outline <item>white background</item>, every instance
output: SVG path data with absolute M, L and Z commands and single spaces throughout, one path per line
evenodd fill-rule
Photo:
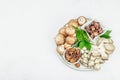
M 120 0 L 0 0 L 0 80 L 120 80 L 120 45 L 120 19 Z M 103 23 L 107 28 L 112 29 L 112 37 L 115 43 L 116 48 L 115 52 L 111 56 L 108 62 L 105 63 L 100 71 L 96 71 L 92 72 L 88 71 L 77 71 L 70 68 L 63 64 L 59 59 L 56 54 L 56 46 L 54 41 L 54 37 L 57 33 L 58 29 L 64 25 L 69 19 L 76 18 L 81 15 L 94 18 L 103 22 Z

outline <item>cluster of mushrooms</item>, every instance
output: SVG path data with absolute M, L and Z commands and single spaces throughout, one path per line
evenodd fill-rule
M 109 59 L 109 55 L 112 54 L 115 49 L 115 47 L 113 43 L 113 40 L 111 39 L 101 38 L 97 38 L 96 42 L 94 42 L 90 51 L 85 48 L 85 47 L 81 49 L 79 48 L 77 48 L 73 46 L 77 40 L 76 41 L 76 37 L 75 28 L 79 27 L 83 27 L 85 23 L 87 23 L 88 19 L 83 16 L 81 16 L 76 19 L 72 19 L 66 24 L 61 28 L 60 28 L 58 33 L 55 38 L 55 40 L 57 47 L 57 51 L 62 58 L 64 60 L 75 68 L 80 70 L 82 66 L 87 68 L 92 69 L 99 70 L 101 68 L 100 64 L 102 64 Z M 95 37 L 104 31 L 102 29 L 99 25 L 98 28 L 102 30 L 102 31 L 95 36 L 93 37 Z M 87 36 L 91 36 L 90 33 L 89 33 L 87 28 L 85 28 L 86 32 L 88 32 L 89 35 Z M 97 31 L 96 27 L 92 27 L 96 30 L 93 31 Z M 90 23 L 92 24 L 95 22 Z

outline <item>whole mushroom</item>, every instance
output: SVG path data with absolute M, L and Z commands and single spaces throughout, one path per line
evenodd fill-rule
M 70 36 L 74 35 L 75 33 L 75 29 L 72 27 L 67 27 L 65 30 L 66 34 Z
M 55 38 L 56 44 L 58 45 L 62 45 L 64 43 L 65 39 L 63 35 L 61 34 L 57 34 Z
M 66 36 L 65 27 L 61 27 L 63 28 L 60 28 L 59 33 L 64 35 L 65 36 Z
M 78 27 L 78 23 L 77 20 L 73 19 L 72 19 L 68 22 L 68 26 L 71 27 Z
M 87 22 L 87 20 L 84 16 L 80 16 L 79 18 L 78 16 L 78 22 L 80 26 L 81 26 Z
M 76 39 L 75 37 L 69 36 L 67 37 L 66 38 L 66 43 L 67 43 L 71 45 L 73 45 L 75 43 Z
M 57 47 L 57 52 L 61 55 L 63 55 L 64 51 L 65 51 L 64 46 L 65 45 L 60 45 L 58 46 Z

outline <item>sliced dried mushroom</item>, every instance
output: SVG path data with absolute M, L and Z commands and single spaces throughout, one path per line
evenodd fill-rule
M 55 38 L 56 44 L 60 45 L 64 43 L 65 39 L 63 35 L 61 34 L 57 34 Z
M 66 50 L 65 54 L 65 58 L 68 62 L 73 63 L 77 62 L 80 58 L 81 56 L 80 50 L 75 48 L 70 48 Z
M 93 21 L 91 24 L 85 27 L 86 30 L 92 39 L 93 39 L 100 34 L 104 32 L 103 31 L 102 27 L 101 27 L 99 22 Z

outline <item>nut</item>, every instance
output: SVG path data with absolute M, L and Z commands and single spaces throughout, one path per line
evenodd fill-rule
M 80 26 L 81 26 L 87 22 L 87 20 L 84 16 L 80 16 L 78 19 L 78 22 Z

